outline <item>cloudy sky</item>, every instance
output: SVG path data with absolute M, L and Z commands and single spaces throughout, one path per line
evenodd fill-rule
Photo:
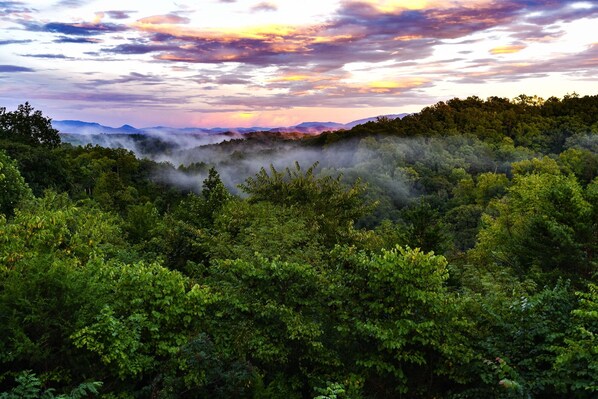
M 54 119 L 80 119 L 115 126 L 127 123 L 140 127 L 159 125 L 178 126 L 288 126 L 304 121 L 329 121 L 344 122 L 375 115 L 416 111 L 437 101 L 474 95 L 484 98 L 494 95 L 511 98 L 521 94 L 561 97 L 567 93 L 598 94 L 598 1 L 514 0 L 270 0 L 180 0 L 22 1 L 0 1 L 0 105 L 12 109 L 25 100 Z

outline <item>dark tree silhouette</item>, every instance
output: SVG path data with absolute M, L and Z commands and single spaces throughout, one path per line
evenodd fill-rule
M 41 110 L 34 111 L 34 108 L 27 102 L 18 106 L 17 110 L 12 112 L 7 112 L 5 107 L 0 107 L 0 138 L 23 142 L 32 145 L 40 145 L 50 147 L 57 147 L 61 142 L 58 130 L 54 129 L 51 124 L 51 119 L 43 116 Z

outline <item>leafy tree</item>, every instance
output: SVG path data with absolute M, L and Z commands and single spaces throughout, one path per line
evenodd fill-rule
M 457 299 L 448 292 L 445 286 L 448 276 L 447 263 L 443 257 L 424 253 L 418 249 L 413 250 L 399 247 L 388 251 L 384 250 L 378 254 L 369 254 L 346 248 L 337 250 L 337 274 L 334 283 L 338 288 L 332 311 L 338 319 L 336 329 L 341 334 L 339 352 L 346 365 L 355 365 L 356 372 L 365 378 L 365 390 L 373 397 L 386 397 L 407 394 L 413 397 L 426 397 L 438 392 L 444 392 L 449 381 L 462 381 L 463 376 L 459 376 L 458 365 L 466 364 L 472 355 L 468 349 L 462 345 L 468 323 L 461 317 Z
M 482 293 L 472 293 L 465 298 L 467 315 L 476 325 L 470 332 L 469 346 L 478 353 L 475 360 L 469 366 L 473 382 L 460 391 L 461 397 L 488 397 L 504 395 L 504 397 L 561 397 L 556 386 L 562 378 L 551 369 L 556 357 L 554 347 L 561 344 L 571 324 L 570 312 L 575 307 L 575 299 L 569 283 L 561 280 L 551 287 L 547 286 L 534 293 L 530 289 L 512 282 L 503 285 L 494 275 L 488 275 L 486 291 Z
M 157 264 L 125 264 L 113 262 L 92 261 L 86 266 L 85 273 L 88 280 L 97 287 L 96 300 L 101 303 L 101 309 L 95 314 L 87 314 L 87 318 L 79 321 L 79 328 L 69 336 L 74 345 L 97 355 L 97 360 L 108 367 L 105 372 L 113 377 L 117 376 L 122 379 L 139 376 L 150 377 L 160 370 L 161 364 L 177 354 L 182 346 L 187 343 L 190 332 L 196 331 L 202 320 L 206 305 L 209 301 L 208 290 L 192 283 L 179 273 L 171 271 Z
M 0 214 L 12 215 L 14 208 L 19 201 L 31 197 L 32 193 L 16 166 L 14 161 L 12 160 L 1 151 L 0 152 Z
M 215 217 L 223 206 L 234 197 L 228 191 L 221 180 L 219 175 L 215 168 L 210 168 L 208 172 L 208 177 L 204 178 L 201 194 L 200 196 L 191 193 L 179 204 L 173 213 L 173 217 L 179 220 L 186 221 L 195 227 L 208 228 L 212 226 Z
M 439 253 L 443 253 L 448 249 L 449 239 L 447 228 L 440 218 L 439 212 L 431 207 L 427 202 L 422 201 L 412 206 L 404 209 L 401 214 L 403 220 L 406 225 L 406 233 L 405 240 L 408 245 L 415 248 L 419 248 L 423 251 L 427 252 L 432 251 Z
M 352 186 L 347 188 L 342 183 L 340 174 L 336 179 L 329 176 L 319 178 L 315 176 L 316 163 L 303 172 L 297 162 L 294 170 L 287 169 L 283 172 L 277 171 L 272 165 L 269 174 L 263 167 L 255 177 L 248 178 L 245 183 L 240 185 L 241 189 L 248 194 L 251 202 L 265 201 L 284 206 L 296 206 L 303 210 L 310 220 L 320 229 L 328 244 L 333 244 L 343 239 L 347 239 L 354 223 L 371 209 L 373 205 L 364 203 L 361 196 L 364 190 L 359 181 Z
M 295 392 L 307 389 L 305 382 L 307 375 L 317 375 L 324 370 L 329 369 L 334 362 L 334 355 L 325 344 L 325 321 L 327 317 L 326 298 L 328 283 L 325 274 L 320 273 L 315 267 L 307 264 L 292 263 L 275 260 L 271 261 L 258 255 L 250 260 L 228 260 L 215 262 L 209 267 L 205 281 L 213 289 L 219 300 L 210 307 L 210 328 L 216 345 L 230 355 L 247 360 L 265 373 L 264 384 L 288 392 Z
M 102 386 L 102 382 L 96 382 L 82 383 L 67 394 L 54 395 L 55 389 L 52 388 L 43 390 L 42 386 L 42 382 L 36 375 L 30 371 L 24 371 L 15 378 L 17 385 L 8 392 L 0 393 L 0 399 L 80 399 L 90 397 L 88 396 L 99 394 L 98 389 Z
M 318 264 L 327 252 L 322 233 L 310 220 L 302 209 L 297 207 L 287 207 L 267 202 L 252 203 L 245 201 L 234 200 L 227 203 L 216 216 L 209 238 L 204 238 L 205 253 L 212 259 L 251 259 L 256 252 L 268 258 L 279 258 L 286 261 Z
M 555 348 L 558 355 L 555 360 L 554 367 L 559 376 L 555 383 L 560 390 L 576 397 L 593 397 L 598 391 L 598 383 L 596 379 L 598 372 L 598 285 L 589 282 L 586 292 L 577 292 L 579 303 L 576 309 L 572 311 L 574 322 L 573 327 L 566 338 L 563 344 Z
M 493 202 L 492 211 L 483 217 L 484 228 L 480 233 L 476 247 L 472 254 L 481 261 L 511 268 L 522 276 L 534 269 L 557 276 L 563 274 L 577 278 L 590 276 L 595 267 L 591 258 L 596 246 L 595 238 L 592 232 L 592 208 L 585 198 L 584 192 L 574 177 L 558 174 L 533 173 L 515 177 L 514 184 L 503 199 Z
M 0 138 L 19 141 L 32 145 L 40 145 L 48 147 L 57 147 L 61 141 L 57 130 L 51 127 L 51 119 L 43 116 L 41 111 L 34 111 L 33 107 L 27 102 L 18 106 L 17 110 L 12 112 L 6 112 L 6 108 L 0 106 Z
M 56 372 L 56 380 L 67 381 L 78 373 L 87 373 L 85 356 L 80 353 L 74 354 L 68 338 L 83 313 L 95 311 L 97 305 L 96 290 L 87 277 L 82 279 L 82 268 L 90 259 L 122 255 L 125 249 L 119 237 L 119 229 L 114 218 L 101 212 L 92 206 L 72 203 L 66 196 L 47 193 L 46 197 L 27 201 L 9 222 L 0 220 L 0 312 L 2 319 L 0 334 L 4 339 L 0 341 L 0 368 L 4 370 L 18 370 L 31 369 L 38 373 Z M 76 357 L 81 364 L 74 367 Z

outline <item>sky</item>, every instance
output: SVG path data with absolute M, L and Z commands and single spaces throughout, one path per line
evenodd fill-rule
M 0 105 L 10 110 L 27 101 L 54 120 L 75 119 L 117 126 L 128 124 L 135 126 L 212 127 L 289 126 L 307 121 L 331 121 L 344 123 L 365 117 L 418 111 L 425 106 L 456 97 L 515 97 L 521 94 L 559 97 L 575 92 L 581 95 L 598 95 L 598 1 L 514 0 L 271 0 L 183 0 L 19 1 L 0 1 Z

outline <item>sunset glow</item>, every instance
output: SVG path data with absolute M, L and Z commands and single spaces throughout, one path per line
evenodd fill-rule
M 156 125 L 187 126 L 288 126 L 308 120 L 332 120 L 344 122 L 375 115 L 417 111 L 426 105 L 455 97 L 497 95 L 512 98 L 520 94 L 561 97 L 567 93 L 594 94 L 598 91 L 598 47 L 592 34 L 598 21 L 597 1 L 560 1 L 340 0 L 297 1 L 215 0 L 166 2 L 130 1 L 22 1 L 0 1 L 0 106 L 11 108 L 27 100 L 53 119 L 79 119 L 111 125 L 131 124 L 140 127 Z

